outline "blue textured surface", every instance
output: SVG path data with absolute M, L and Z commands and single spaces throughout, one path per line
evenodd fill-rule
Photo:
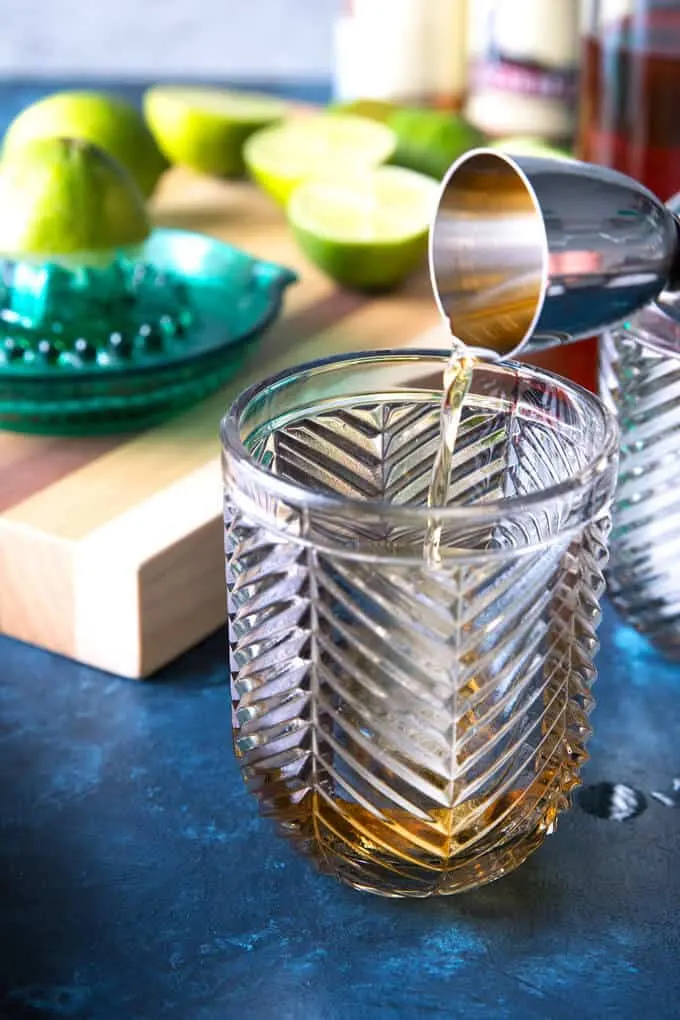
M 599 820 L 575 810 L 563 818 L 556 835 L 516 873 L 483 890 L 445 901 L 384 901 L 348 890 L 317 874 L 272 833 L 241 786 L 230 746 L 224 639 L 218 634 L 146 684 L 116 679 L 8 640 L 0 640 L 0 818 L 0 872 L 3 876 L 0 1016 L 4 1019 L 70 1016 L 84 1020 L 248 1020 L 444 1018 L 678 1017 L 680 909 L 679 812 L 653 802 L 642 817 L 625 824 Z M 628 781 L 646 791 L 663 787 L 679 770 L 680 670 L 660 660 L 637 635 L 617 624 L 608 610 L 603 627 L 594 740 L 586 778 Z

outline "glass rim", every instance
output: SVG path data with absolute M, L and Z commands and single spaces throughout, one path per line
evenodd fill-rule
M 476 504 L 432 508 L 422 505 L 392 503 L 384 500 L 365 500 L 318 491 L 276 476 L 253 458 L 240 437 L 239 421 L 249 404 L 262 392 L 300 373 L 363 362 L 436 361 L 443 365 L 449 358 L 443 349 L 411 348 L 385 348 L 338 354 L 292 365 L 268 377 L 263 377 L 246 388 L 235 398 L 220 423 L 222 450 L 234 461 L 249 480 L 271 496 L 302 509 L 340 513 L 354 512 L 379 518 L 388 516 L 397 522 L 426 526 L 434 514 L 440 524 L 487 524 L 493 520 L 539 508 L 545 510 L 569 497 L 587 493 L 602 473 L 606 471 L 618 451 L 619 433 L 615 416 L 598 396 L 556 373 L 512 360 L 479 360 L 485 370 L 504 368 L 520 371 L 529 379 L 554 381 L 559 387 L 586 404 L 589 411 L 602 422 L 603 432 L 598 450 L 590 457 L 586 466 L 558 483 L 525 495 L 504 497 Z

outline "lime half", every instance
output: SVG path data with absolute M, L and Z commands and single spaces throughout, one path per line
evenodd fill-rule
M 304 181 L 335 176 L 341 179 L 347 175 L 374 168 L 391 158 L 396 145 L 396 138 L 391 128 L 363 117 L 342 114 L 324 113 L 300 117 L 256 133 L 246 143 L 244 151 L 245 162 L 251 174 L 264 190 L 280 203 L 286 205 L 295 189 Z
M 373 170 L 351 176 L 346 180 L 308 181 L 296 190 L 288 206 L 288 218 L 300 246 L 310 260 L 340 284 L 360 290 L 384 290 L 397 285 L 420 264 L 426 254 L 428 230 L 438 199 L 438 186 L 431 178 L 412 171 L 394 167 L 381 167 Z
M 186 166 L 200 173 L 231 177 L 241 176 L 245 170 L 242 152 L 246 139 L 256 131 L 283 118 L 288 110 L 287 103 L 263 94 L 231 91 L 208 87 L 156 86 L 146 92 L 144 98 L 144 114 L 160 149 L 171 163 Z
M 144 199 L 131 174 L 99 147 L 79 139 L 42 138 L 28 142 L 19 149 L 5 156 L 0 166 L 0 254 L 17 258 L 70 262 L 75 255 L 82 264 L 90 262 L 93 253 L 108 253 L 140 243 L 147 237 L 150 229 Z

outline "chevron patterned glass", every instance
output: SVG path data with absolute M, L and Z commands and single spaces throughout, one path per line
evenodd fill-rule
M 611 597 L 623 617 L 645 635 L 663 652 L 673 658 L 680 659 L 680 418 L 680 360 L 657 354 L 637 341 L 634 335 L 623 329 L 604 334 L 600 343 L 600 375 L 602 396 L 618 416 L 621 433 L 620 468 L 615 503 L 608 581 Z
M 357 888 L 388 896 L 451 894 L 497 879 L 521 863 L 555 826 L 586 757 L 596 641 L 617 451 L 616 422 L 596 397 L 557 377 L 515 364 L 478 364 L 464 405 L 446 506 L 438 511 L 441 562 L 432 567 L 423 559 L 430 473 L 438 445 L 443 353 L 394 351 L 345 356 L 300 367 L 257 385 L 238 398 L 222 425 L 225 496 L 225 536 L 234 748 L 247 787 L 284 836 L 326 872 Z

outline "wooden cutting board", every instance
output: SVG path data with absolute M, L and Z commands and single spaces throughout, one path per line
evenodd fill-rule
M 302 280 L 288 290 L 283 316 L 258 344 L 242 374 L 220 392 L 179 417 L 142 433 L 90 438 L 57 438 L 0 433 L 0 632 L 118 674 L 144 678 L 221 625 L 225 618 L 225 601 L 218 429 L 220 418 L 238 391 L 255 379 L 294 363 L 340 352 L 392 346 L 446 346 L 447 338 L 439 327 L 425 272 L 399 293 L 371 300 L 340 290 L 302 258 L 290 236 L 279 209 L 247 183 L 220 183 L 176 170 L 165 177 L 154 208 L 157 224 L 207 232 L 259 256 L 297 269 Z

